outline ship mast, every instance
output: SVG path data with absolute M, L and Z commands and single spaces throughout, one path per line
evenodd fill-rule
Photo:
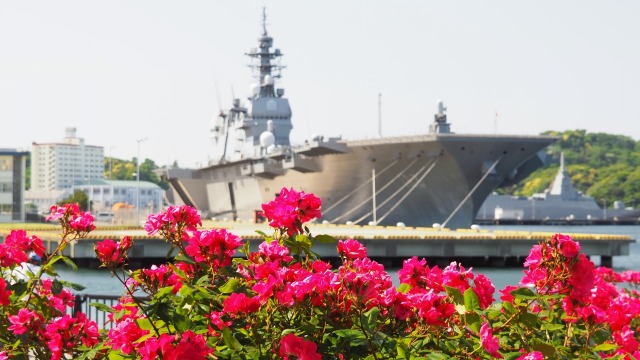
M 266 24 L 266 8 L 263 8 L 262 28 L 263 28 L 262 36 L 258 39 L 259 43 L 259 49 L 254 48 L 245 54 L 255 60 L 249 67 L 253 68 L 257 73 L 256 78 L 260 87 L 259 94 L 253 94 L 259 97 L 276 97 L 275 87 L 275 83 L 274 79 L 281 77 L 280 71 L 286 67 L 279 64 L 279 58 L 283 55 L 279 49 L 270 50 L 273 44 L 273 38 L 268 35 Z

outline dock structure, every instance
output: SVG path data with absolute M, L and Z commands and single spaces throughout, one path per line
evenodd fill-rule
M 382 226 L 337 225 L 314 224 L 310 226 L 313 235 L 327 234 L 339 240 L 356 239 L 366 246 L 369 257 L 388 266 L 400 266 L 402 261 L 413 256 L 426 259 L 431 263 L 445 265 L 452 261 L 457 261 L 467 266 L 521 266 L 533 246 L 549 238 L 557 232 L 534 232 L 467 229 L 453 230 L 449 229 Z M 130 264 L 135 267 L 166 261 L 171 246 L 158 236 L 148 236 L 145 231 L 139 228 L 128 229 L 104 227 L 97 229 L 86 238 L 69 244 L 65 250 L 65 254 L 75 260 L 79 266 L 94 267 L 99 266 L 94 250 L 95 243 L 107 239 L 119 240 L 127 235 L 134 239 L 134 245 L 130 252 Z M 580 243 L 581 251 L 589 257 L 600 256 L 600 265 L 611 267 L 613 263 L 613 257 L 629 255 L 630 245 L 637 240 L 625 235 L 572 233 L 565 233 L 559 229 L 561 233 L 568 235 Z M 263 239 L 255 230 L 269 234 L 273 231 L 265 224 L 233 222 L 212 222 L 208 221 L 203 224 L 203 228 L 224 228 L 249 242 L 251 251 L 257 250 Z M 58 243 L 60 229 L 55 226 L 50 229 L 42 229 L 29 232 L 39 236 L 44 242 L 48 252 L 53 251 Z M 336 243 L 316 243 L 312 250 L 325 259 L 337 259 Z

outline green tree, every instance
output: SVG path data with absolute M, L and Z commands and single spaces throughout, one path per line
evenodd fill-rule
M 66 198 L 65 198 L 58 202 L 58 205 L 68 204 L 73 203 L 77 204 L 81 211 L 89 211 L 90 209 L 89 205 L 89 200 L 85 192 L 81 190 L 75 190 L 73 194 Z

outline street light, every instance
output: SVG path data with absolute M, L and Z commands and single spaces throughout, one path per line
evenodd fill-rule
M 599 199 L 603 201 L 603 219 L 606 220 L 607 216 L 607 206 L 606 204 L 607 202 L 606 198 Z
M 138 138 L 137 140 L 136 138 L 137 144 L 137 157 L 136 161 L 137 165 L 136 180 L 137 185 L 136 198 L 136 227 L 140 223 L 139 218 L 139 214 L 140 192 L 140 146 L 141 142 L 143 142 L 147 140 L 147 138 Z
M 111 146 L 109 150 L 109 180 L 112 180 L 112 151 L 114 147 L 115 146 Z

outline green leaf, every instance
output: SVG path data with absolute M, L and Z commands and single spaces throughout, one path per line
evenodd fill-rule
M 58 279 L 54 279 L 52 283 L 51 290 L 51 291 L 53 295 L 57 295 L 61 293 L 63 289 L 63 285 Z
M 590 350 L 593 352 L 599 352 L 604 351 L 602 352 L 607 352 L 615 350 L 619 348 L 619 346 L 614 344 L 608 343 L 605 343 L 598 345 Z
M 109 351 L 108 354 L 108 359 L 111 360 L 124 360 L 129 358 L 127 357 L 123 357 L 125 356 L 121 354 L 120 351 Z
M 195 264 L 195 261 L 189 257 L 182 253 L 179 253 L 174 259 L 174 261 L 179 262 L 181 262 L 189 264 Z
M 100 311 L 105 312 L 111 313 L 115 312 L 115 309 L 103 303 L 96 302 L 92 302 L 88 304 Z
M 524 324 L 527 328 L 534 329 L 538 328 L 538 318 L 535 314 L 529 313 L 523 313 L 519 315 L 519 321 Z
M 350 342 L 354 340 L 362 339 L 366 339 L 366 338 L 362 331 L 353 329 L 341 329 L 333 332 L 333 334 L 345 339 L 346 342 Z
M 295 236 L 295 240 L 296 242 L 301 244 L 306 249 L 307 249 L 311 248 L 312 244 L 312 243 L 308 236 L 306 235 L 300 234 Z
M 603 344 L 605 341 L 610 340 L 611 336 L 610 332 L 605 330 L 597 330 L 591 334 L 590 339 L 596 344 Z
M 237 278 L 231 278 L 223 285 L 219 288 L 220 292 L 224 294 L 229 294 L 235 291 L 241 284 L 241 280 Z
M 524 299 L 537 299 L 537 297 L 535 293 L 530 289 L 526 287 L 521 287 L 510 292 L 512 296 L 513 294 L 514 298 Z
M 72 269 L 72 270 L 77 271 L 78 269 L 77 265 L 69 257 L 63 256 L 62 255 L 62 259 L 65 264 Z
M 425 359 L 430 360 L 436 360 L 449 359 L 449 357 L 441 353 L 435 353 L 434 352 L 427 354 L 425 357 Z
M 335 237 L 328 235 L 324 235 L 318 235 L 313 238 L 320 243 L 337 243 L 337 239 Z
M 191 324 L 188 318 L 176 312 L 173 316 L 173 323 L 177 331 L 181 332 L 182 333 L 189 329 Z
M 473 289 L 472 288 L 468 288 L 464 293 L 464 304 L 468 312 L 469 311 L 473 311 L 480 310 L 479 300 L 477 295 Z
M 543 323 L 540 327 L 541 330 L 551 331 L 564 330 L 566 327 L 566 325 L 561 324 Z
M 474 332 L 479 333 L 481 325 L 482 319 L 477 313 L 470 313 L 466 315 L 465 316 L 466 323 Z
M 361 315 L 361 320 L 366 330 L 370 332 L 377 328 L 377 322 L 380 311 L 377 307 L 373 307 L 373 308 Z
M 398 341 L 396 345 L 396 350 L 398 355 L 397 358 L 398 359 L 410 360 L 410 350 L 408 346 L 404 343 L 402 341 Z
M 398 286 L 397 291 L 400 293 L 406 293 L 410 291 L 411 289 L 411 285 L 404 283 L 403 283 Z
M 532 346 L 531 344 L 532 349 L 536 351 L 540 351 L 545 357 L 546 358 L 555 358 L 556 351 L 555 347 L 549 344 L 541 342 L 542 341 L 535 341 L 537 342 L 532 341 Z
M 232 334 L 229 328 L 225 327 L 222 331 L 223 339 L 224 343 L 228 347 L 237 351 L 240 351 L 242 348 L 242 346 L 238 341 Z
M 465 306 L 465 301 L 464 297 L 461 292 L 457 289 L 452 287 L 444 286 L 446 294 L 451 297 L 454 304 L 455 310 L 456 310 L 458 314 L 464 314 L 467 312 L 467 308 Z
M 82 291 L 86 289 L 86 287 L 80 284 L 75 283 L 66 281 L 64 280 L 58 280 L 66 287 L 71 288 L 77 291 Z

